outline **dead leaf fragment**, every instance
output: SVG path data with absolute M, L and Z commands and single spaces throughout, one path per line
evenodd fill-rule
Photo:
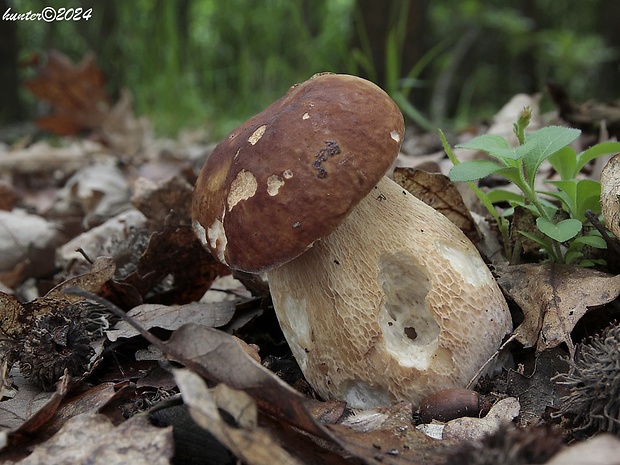
M 168 465 L 173 454 L 173 446 L 172 427 L 158 428 L 149 424 L 145 416 L 134 417 L 116 427 L 104 416 L 99 414 L 82 414 L 69 419 L 58 433 L 44 443 L 36 447 L 32 454 L 17 463 L 24 465 L 54 464 L 59 465 L 122 465 L 130 463 L 134 465 Z
M 42 128 L 61 135 L 74 135 L 84 130 L 99 127 L 109 109 L 109 100 L 105 91 L 105 80 L 103 74 L 96 65 L 95 58 L 92 53 L 86 55 L 79 64 L 75 65 L 64 55 L 56 51 L 50 51 L 46 64 L 39 68 L 36 77 L 26 82 L 28 89 L 37 97 L 50 103 L 55 112 L 50 116 L 37 120 L 37 124 Z
M 245 463 L 249 465 L 271 465 L 275 464 L 292 465 L 298 465 L 302 464 L 282 448 L 271 436 L 268 431 L 257 426 L 257 408 L 252 398 L 243 392 L 235 390 L 222 384 L 213 389 L 208 389 L 204 380 L 194 373 L 188 370 L 175 370 L 175 378 L 180 389 L 185 403 L 189 406 L 191 414 L 195 422 L 208 431 Z M 230 415 L 234 421 L 234 427 L 220 415 L 220 409 Z
M 138 178 L 135 182 L 135 191 L 131 201 L 146 217 L 157 224 L 164 224 L 166 218 L 172 209 L 183 218 L 191 218 L 191 202 L 193 187 L 184 179 L 178 176 L 175 176 L 163 182 L 156 183 L 146 178 Z
M 235 303 L 231 301 L 224 302 L 204 303 L 195 302 L 184 305 L 174 305 L 168 306 L 157 304 L 145 304 L 135 307 L 126 314 L 147 330 L 156 327 L 169 330 L 176 330 L 184 324 L 193 323 L 211 327 L 221 327 L 230 321 L 235 311 Z M 127 338 L 139 335 L 138 331 L 125 321 L 120 321 L 114 328 L 106 333 L 109 340 L 113 342 L 120 338 Z
M 519 414 L 520 408 L 519 402 L 516 398 L 508 397 L 497 402 L 491 409 L 487 415 L 481 418 L 462 417 L 449 421 L 444 428 L 443 433 L 443 439 L 478 441 L 487 435 L 492 434 L 499 430 L 504 424 L 509 423 Z
M 537 352 L 554 347 L 563 342 L 567 344 L 571 353 L 574 352 L 574 345 L 571 339 L 571 333 L 579 319 L 591 308 L 607 304 L 620 295 L 620 275 L 615 276 L 590 269 L 564 265 L 548 264 L 525 264 L 498 268 L 498 283 L 507 295 L 519 305 L 524 314 L 524 320 L 514 333 L 517 340 L 527 348 L 536 346 Z
M 472 242 L 477 243 L 480 239 L 474 219 L 466 206 L 460 193 L 456 187 L 447 176 L 439 173 L 430 173 L 419 169 L 409 168 L 394 168 L 394 180 L 412 194 L 444 215 L 460 228 Z
M 54 224 L 37 215 L 33 215 L 18 209 L 10 211 L 0 210 L 0 272 L 7 272 L 12 270 L 21 262 L 35 262 L 39 265 L 36 276 L 40 276 L 53 271 L 53 260 L 51 260 L 59 236 L 58 227 Z

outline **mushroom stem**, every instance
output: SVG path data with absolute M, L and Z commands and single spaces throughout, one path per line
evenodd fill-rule
M 294 260 L 268 273 L 274 306 L 284 334 L 307 380 L 321 396 L 327 399 L 343 399 L 353 407 L 366 408 L 404 400 L 416 403 L 425 397 L 442 389 L 465 386 L 478 369 L 498 348 L 503 338 L 512 328 L 506 303 L 490 272 L 473 245 L 452 222 L 387 178 L 383 178 L 332 234 L 315 242 L 309 250 Z

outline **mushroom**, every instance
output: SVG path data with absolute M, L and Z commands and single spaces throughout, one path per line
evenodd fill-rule
M 452 222 L 385 176 L 399 151 L 404 133 L 404 120 L 397 106 L 384 91 L 369 81 L 354 76 L 323 73 L 290 88 L 286 95 L 230 133 L 211 153 L 197 180 L 193 201 L 193 221 L 196 234 L 210 251 L 231 269 L 254 273 L 267 273 L 274 308 L 285 337 L 308 382 L 325 399 L 343 399 L 353 407 L 367 408 L 405 400 L 416 403 L 433 392 L 452 387 L 464 387 L 496 350 L 512 325 L 507 305 L 493 277 L 474 246 Z

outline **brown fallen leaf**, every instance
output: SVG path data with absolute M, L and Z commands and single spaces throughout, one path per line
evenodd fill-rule
M 199 300 L 217 277 L 229 274 L 230 270 L 214 258 L 201 244 L 188 221 L 175 212 L 170 212 L 166 218 L 163 230 L 153 234 L 144 253 L 137 262 L 137 270 L 119 282 L 134 287 L 142 297 L 149 295 L 145 301 L 150 303 L 171 304 L 183 304 Z
M 439 173 L 431 173 L 413 168 L 394 168 L 394 181 L 415 196 L 440 212 L 458 226 L 474 244 L 480 241 L 480 237 L 474 219 L 465 204 L 461 195 L 456 187 L 447 176 Z
M 505 293 L 519 305 L 524 314 L 524 321 L 514 331 L 515 338 L 527 348 L 536 346 L 537 353 L 556 346 L 564 341 L 573 355 L 574 345 L 571 339 L 571 333 L 578 321 L 589 309 L 607 304 L 620 295 L 620 275 L 615 276 L 590 269 L 564 265 L 548 264 L 526 264 L 497 268 L 498 282 Z
M 191 216 L 191 202 L 193 186 L 184 179 L 178 176 L 175 176 L 163 182 L 157 183 L 145 178 L 138 178 L 135 182 L 135 190 L 131 200 L 132 204 L 137 208 L 150 220 L 158 224 L 164 224 L 167 216 L 169 215 L 171 210 L 175 211 L 180 217 L 189 219 Z
M 557 347 L 542 352 L 536 356 L 525 360 L 519 366 L 519 370 L 508 369 L 504 372 L 506 379 L 505 383 L 507 395 L 518 398 L 521 406 L 521 410 L 518 419 L 519 426 L 526 426 L 540 424 L 544 416 L 550 408 L 558 408 L 558 400 L 562 394 L 556 383 L 552 381 L 553 377 L 568 370 L 565 351 Z
M 194 323 L 212 327 L 220 327 L 226 325 L 233 317 L 235 310 L 235 302 L 231 301 L 204 303 L 194 302 L 183 305 L 173 305 L 169 306 L 157 304 L 145 304 L 135 307 L 126 314 L 146 329 L 156 327 L 174 331 L 186 323 Z M 113 342 L 120 338 L 127 338 L 135 336 L 140 333 L 125 321 L 119 321 L 114 328 L 106 332 L 108 339 Z
M 316 421 L 309 413 L 308 407 L 318 402 L 303 396 L 253 359 L 232 336 L 216 329 L 192 324 L 188 324 L 175 331 L 165 344 L 164 351 L 206 379 L 218 383 L 225 383 L 231 387 L 244 391 L 254 399 L 260 409 L 291 425 L 295 426 L 318 437 L 329 438 L 329 434 Z M 345 403 L 340 403 L 343 411 Z
M 304 463 L 298 460 L 286 451 L 273 439 L 268 430 L 258 426 L 258 413 L 256 405 L 252 398 L 244 392 L 233 389 L 222 383 L 210 390 L 203 379 L 198 375 L 188 370 L 175 370 L 175 378 L 180 389 L 185 403 L 189 406 L 190 412 L 195 422 L 209 432 L 221 443 L 229 449 L 240 459 L 249 465 L 271 465 L 275 464 L 292 465 L 300 465 Z M 233 420 L 226 419 L 221 415 L 220 411 L 226 412 Z
M 82 131 L 99 127 L 109 111 L 109 101 L 105 89 L 105 80 L 103 74 L 96 65 L 94 56 L 91 52 L 85 56 L 79 64 L 75 65 L 64 55 L 52 49 L 45 64 L 38 68 L 36 77 L 26 82 L 26 87 L 38 98 L 50 103 L 54 111 L 53 115 L 37 120 L 37 124 L 42 128 L 61 135 L 75 135 Z
M 172 427 L 160 428 L 152 426 L 145 416 L 136 416 L 115 427 L 108 418 L 100 414 L 81 414 L 72 418 L 65 423 L 58 433 L 45 442 L 35 447 L 31 455 L 17 463 L 24 465 L 52 464 L 61 465 L 123 465 L 129 463 L 133 465 L 168 465 L 173 454 L 173 444 Z

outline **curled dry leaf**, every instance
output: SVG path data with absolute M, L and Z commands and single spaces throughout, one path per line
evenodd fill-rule
M 175 378 L 180 389 L 185 403 L 189 406 L 191 415 L 198 424 L 215 436 L 217 440 L 233 452 L 236 456 L 249 465 L 271 465 L 275 464 L 292 465 L 302 464 L 280 446 L 265 429 L 258 427 L 257 408 L 255 403 L 250 396 L 241 391 L 235 390 L 222 384 L 213 389 L 208 389 L 204 380 L 194 373 L 188 370 L 175 370 Z M 221 415 L 220 411 L 226 412 L 233 420 L 233 425 Z
M 56 264 L 63 269 L 68 269 L 73 261 L 85 262 L 84 255 L 90 258 L 102 256 L 113 256 L 117 262 L 124 263 L 127 258 L 119 256 L 119 252 L 125 252 L 124 247 L 118 247 L 122 244 L 130 244 L 134 250 L 138 247 L 133 241 L 143 230 L 146 235 L 147 220 L 143 214 L 137 210 L 131 209 L 120 214 L 108 220 L 104 223 L 81 234 L 58 248 L 56 256 Z M 78 251 L 83 250 L 83 254 Z
M 41 394 L 40 390 L 36 389 L 32 385 L 28 385 L 24 379 L 19 385 L 24 392 L 23 398 L 15 398 L 2 403 L 2 421 L 0 425 L 5 447 L 16 442 L 20 436 L 34 433 L 42 428 L 56 413 L 62 401 L 69 391 L 70 377 L 64 376 L 58 384 L 54 393 L 47 393 Z
M 445 175 L 438 173 L 430 173 L 422 170 L 411 168 L 394 168 L 394 180 L 412 194 L 444 215 L 460 228 L 472 242 L 477 243 L 480 239 L 474 219 L 466 206 L 460 193 L 452 181 Z
M 183 305 L 174 305 L 168 306 L 156 304 L 145 304 L 135 307 L 126 314 L 146 329 L 156 327 L 169 330 L 176 330 L 184 324 L 193 323 L 211 327 L 220 327 L 226 324 L 231 320 L 235 310 L 235 303 L 231 301 L 207 303 L 194 302 Z M 130 338 L 140 333 L 125 321 L 119 321 L 114 328 L 106 333 L 109 340 L 115 341 L 119 338 Z
M 574 350 L 574 345 L 571 339 L 571 333 L 579 319 L 591 308 L 607 304 L 620 295 L 620 275 L 614 276 L 594 270 L 571 266 L 551 264 L 526 264 L 498 268 L 498 282 L 506 294 L 519 305 L 524 314 L 524 320 L 514 332 L 516 339 L 526 347 L 536 346 L 537 352 L 554 347 L 563 342 L 567 344 L 572 354 Z
M 76 216 L 84 217 L 83 224 L 89 226 L 95 223 L 100 223 L 116 215 L 129 207 L 128 203 L 130 195 L 129 185 L 120 169 L 114 163 L 98 163 L 81 168 L 68 180 L 63 188 L 58 194 L 58 199 L 47 214 L 56 217 Z
M 210 381 L 218 383 L 222 382 L 236 389 L 242 390 L 255 399 L 259 408 L 289 424 L 297 427 L 318 437 L 330 438 L 323 427 L 319 425 L 309 413 L 309 407 L 317 402 L 303 396 L 253 359 L 233 337 L 221 331 L 203 326 L 188 324 L 175 331 L 165 345 L 173 357 Z M 340 404 L 343 411 L 345 404 Z
M 620 217 L 619 213 L 620 207 L 620 154 L 617 154 L 609 160 L 602 171 L 600 180 L 601 184 L 601 195 L 600 199 L 602 211 L 606 227 L 618 238 L 620 238 Z

